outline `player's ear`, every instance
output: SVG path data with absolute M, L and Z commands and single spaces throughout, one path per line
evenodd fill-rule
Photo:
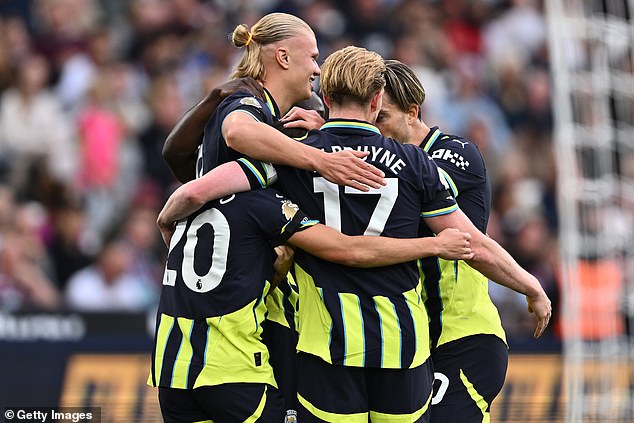
M 408 124 L 412 124 L 415 120 L 418 120 L 419 116 L 420 107 L 418 105 L 414 104 L 410 104 L 410 105 L 407 112 L 407 120 Z
M 278 64 L 278 65 L 284 69 L 288 69 L 289 65 L 289 57 L 288 50 L 284 47 L 277 47 L 275 57 Z
M 322 97 L 324 105 L 325 105 L 327 109 L 330 109 L 330 101 L 328 97 L 324 95 Z
M 376 112 L 378 113 L 382 106 L 382 100 L 384 91 L 385 90 L 381 89 L 372 97 L 371 102 L 371 110 L 373 113 Z

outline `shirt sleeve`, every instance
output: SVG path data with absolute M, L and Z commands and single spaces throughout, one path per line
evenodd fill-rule
M 271 125 L 274 120 L 267 105 L 257 98 L 247 93 L 242 92 L 238 92 L 227 98 L 222 105 L 222 121 L 233 113 L 243 113 L 247 114 L 257 121 Z M 263 188 L 272 185 L 276 180 L 276 173 L 274 168 L 271 164 L 259 161 L 247 156 L 238 154 L 242 157 L 236 159 L 249 181 L 251 190 Z
M 268 187 L 275 183 L 277 180 L 277 173 L 275 168 L 271 163 L 258 161 L 248 157 L 243 157 L 237 160 L 238 163 L 249 180 L 251 190 Z
M 274 189 L 269 188 L 264 191 L 261 206 L 256 208 L 258 214 L 254 217 L 271 241 L 273 246 L 284 244 L 294 233 L 304 230 L 319 223 L 317 220 L 313 220 L 300 210 L 298 206 Z
M 424 195 L 421 207 L 421 217 L 432 217 L 451 213 L 459 208 L 450 190 L 449 182 L 447 182 L 440 169 L 436 164 L 425 152 L 421 150 L 421 154 L 425 156 L 422 161 L 422 175 Z

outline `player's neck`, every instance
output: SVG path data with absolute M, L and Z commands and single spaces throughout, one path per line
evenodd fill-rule
M 277 118 L 284 116 L 295 102 L 287 95 L 288 89 L 284 87 L 283 81 L 279 81 L 272 78 L 270 78 L 263 82 L 263 86 L 267 89 L 273 98 L 280 112 L 280 116 Z
M 344 105 L 331 105 L 329 112 L 329 119 L 349 119 L 362 121 L 369 122 L 373 124 L 376 118 L 376 113 L 374 113 L 368 108 L 351 103 Z
M 413 129 L 411 132 L 412 136 L 408 143 L 418 145 L 423 141 L 430 131 L 430 128 L 421 120 L 416 120 L 413 125 Z

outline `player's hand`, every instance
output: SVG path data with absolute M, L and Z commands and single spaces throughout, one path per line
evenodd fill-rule
M 314 129 L 318 129 L 323 125 L 325 121 L 317 111 L 304 109 L 300 107 L 294 106 L 286 114 L 281 120 L 284 128 L 295 128 L 304 129 L 308 131 Z
M 329 181 L 339 185 L 346 185 L 365 192 L 369 191 L 369 187 L 378 188 L 386 184 L 384 177 L 384 173 L 379 169 L 363 160 L 370 153 L 354 150 L 344 150 L 334 153 L 330 153 L 326 155 L 327 159 L 318 164 L 316 171 Z
M 434 240 L 439 243 L 437 256 L 444 259 L 451 260 L 470 260 L 474 255 L 470 247 L 471 234 L 459 230 L 454 228 L 448 228 L 438 233 Z
M 539 294 L 535 296 L 526 296 L 528 304 L 528 312 L 535 314 L 537 321 L 537 326 L 534 333 L 534 338 L 539 338 L 544 332 L 549 322 L 552 312 L 551 301 L 542 289 Z
M 293 262 L 293 258 L 295 250 L 291 246 L 285 245 L 281 245 L 274 248 L 277 257 L 273 265 L 275 270 L 275 274 L 271 282 L 273 287 L 278 285 L 286 276 Z

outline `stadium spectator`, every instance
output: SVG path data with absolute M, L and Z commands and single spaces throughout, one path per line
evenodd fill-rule
M 0 91 L 3 91 L 11 86 L 12 82 L 12 74 L 15 65 L 32 52 L 32 37 L 26 26 L 24 20 L 17 16 L 9 16 L 4 19 L 0 19 L 0 42 L 2 46 L 2 51 L 0 59 Z
M 160 287 L 160 283 L 164 269 L 164 258 L 163 249 L 156 248 L 160 245 L 160 233 L 156 225 L 159 205 L 162 201 L 162 195 L 152 186 L 146 186 L 136 197 L 130 210 L 126 215 L 120 231 L 120 238 L 129 248 L 129 252 L 132 257 L 132 262 L 129 272 L 131 276 L 149 286 Z
M 489 96 L 485 90 L 481 80 L 483 74 L 484 66 L 481 59 L 468 56 L 458 59 L 453 70 L 454 82 L 451 93 L 445 100 L 438 110 L 439 118 L 457 133 L 466 133 L 470 124 L 476 119 L 486 124 L 489 128 L 490 132 L 495 134 L 491 146 L 496 154 L 502 154 L 509 148 L 511 133 L 501 109 Z
M 74 177 L 77 165 L 77 159 L 71 122 L 63 112 L 59 101 L 48 88 L 49 74 L 49 65 L 43 56 L 32 54 L 21 60 L 15 73 L 16 77 L 15 84 L 9 89 L 3 92 L 0 101 L 0 155 L 4 156 L 10 165 L 9 182 L 19 197 L 27 199 L 35 197 L 38 183 L 45 179 L 51 178 L 58 181 L 69 182 Z M 40 180 L 33 180 L 38 173 Z
M 0 310 L 13 311 L 27 309 L 57 309 L 61 304 L 61 296 L 54 283 L 30 254 L 29 245 L 20 233 L 14 230 L 3 232 L 0 239 Z
M 130 125 L 125 115 L 132 115 L 138 119 L 142 118 L 142 113 L 136 113 L 134 102 L 122 97 L 125 86 L 125 70 L 118 66 L 103 68 L 91 89 L 88 102 L 80 109 L 77 122 L 79 136 L 80 170 L 76 183 L 85 199 L 89 221 L 94 231 L 102 237 L 112 230 L 120 210 L 128 206 L 136 190 L 143 163 L 137 144 L 136 135 L 138 120 Z
M 134 257 L 129 245 L 119 239 L 115 239 L 106 243 L 98 255 L 94 263 L 81 269 L 70 277 L 65 290 L 66 305 L 72 310 L 100 312 L 109 311 L 144 311 L 148 310 L 156 305 L 158 290 L 156 284 L 134 276 L 131 272 Z
M 79 50 L 72 52 L 60 66 L 58 79 L 55 85 L 55 92 L 66 110 L 71 116 L 75 116 L 79 109 L 86 101 L 101 71 L 106 67 L 113 64 L 115 53 L 111 31 L 108 27 L 93 28 L 87 38 L 87 46 L 85 51 Z
M 51 205 L 49 210 L 51 229 L 51 235 L 48 246 L 48 250 L 52 260 L 56 282 L 59 289 L 64 292 L 69 279 L 74 273 L 91 264 L 97 251 L 99 241 L 86 222 L 86 213 L 83 203 L 78 199 L 71 198 L 58 191 L 58 200 Z
M 176 180 L 162 159 L 162 150 L 165 139 L 180 118 L 184 110 L 183 99 L 173 74 L 168 73 L 157 77 L 152 80 L 148 96 L 148 100 L 152 116 L 150 123 L 140 134 L 138 138 L 144 164 L 143 177 L 146 182 L 153 184 L 163 192 L 165 199 L 172 189 Z

